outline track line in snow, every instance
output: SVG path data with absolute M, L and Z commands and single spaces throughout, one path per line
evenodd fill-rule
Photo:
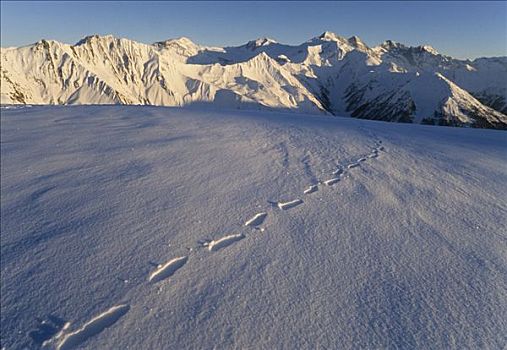
M 255 227 L 261 225 L 264 221 L 268 214 L 266 212 L 262 212 L 255 215 L 255 216 L 246 222 L 245 221 L 245 226 L 250 226 Z
M 150 282 L 158 282 L 165 279 L 170 277 L 179 269 L 185 265 L 188 259 L 188 256 L 184 256 L 173 259 L 162 265 L 158 265 L 158 267 L 155 271 L 150 274 L 149 279 Z
M 217 240 L 215 240 L 211 241 L 208 245 L 208 250 L 211 251 L 217 251 L 230 245 L 246 237 L 242 234 L 235 234 L 231 235 L 225 236 Z
M 300 199 L 296 199 L 288 202 L 278 202 L 278 207 L 283 210 L 287 210 L 297 206 L 303 203 L 304 202 Z
M 90 320 L 79 329 L 66 335 L 56 349 L 61 350 L 66 350 L 75 348 L 93 336 L 101 332 L 106 328 L 110 327 L 129 311 L 130 307 L 131 306 L 124 304 L 113 307 Z
M 325 185 L 330 186 L 334 185 L 335 184 L 340 181 L 340 178 L 338 177 L 334 177 L 336 178 L 332 178 L 323 182 Z
M 310 186 L 306 189 L 305 189 L 303 193 L 306 194 L 310 194 L 315 192 L 318 191 L 318 187 L 317 185 L 313 185 L 311 186 Z
M 52 339 L 62 339 L 56 349 L 63 350 L 73 349 L 79 346 L 90 338 L 100 333 L 105 329 L 113 325 L 130 310 L 130 306 L 126 304 L 122 304 L 113 307 L 93 318 L 76 331 L 66 334 L 64 334 L 69 324 L 67 323 L 58 336 Z M 151 273 L 148 279 L 151 282 L 159 282 L 172 276 L 188 262 L 188 256 L 184 256 L 175 258 L 162 265 L 157 265 L 157 269 Z M 209 251 L 216 251 L 229 246 L 246 237 L 244 234 L 231 234 L 216 240 L 202 242 L 202 246 L 207 246 Z M 382 141 L 378 141 L 377 146 L 370 154 L 359 159 L 355 162 L 347 165 L 348 169 L 356 167 L 369 158 L 375 158 L 379 156 L 379 151 L 385 151 L 384 146 L 380 145 Z M 256 214 L 243 225 L 255 228 L 263 223 L 268 214 L 264 211 Z M 290 209 L 304 203 L 302 199 L 297 199 L 287 202 L 277 202 L 267 201 L 272 205 L 284 210 Z M 340 181 L 340 176 L 344 174 L 344 168 L 339 168 L 333 172 L 336 177 L 321 182 L 329 187 Z M 304 190 L 304 194 L 309 194 L 318 191 L 318 185 L 312 185 Z
M 66 335 L 58 347 L 59 350 L 72 349 L 116 322 L 120 318 L 127 313 L 130 307 L 127 305 L 119 305 L 112 308 L 89 321 L 83 327 L 76 331 Z M 163 265 L 159 265 L 157 269 L 149 275 L 149 281 L 156 282 L 163 280 L 172 276 L 178 270 L 184 266 L 188 260 L 188 256 L 185 256 L 173 259 Z M 242 234 L 232 234 L 206 243 L 209 251 L 217 251 L 231 245 L 246 237 Z M 348 169 L 357 167 L 368 158 L 377 158 L 379 151 L 385 150 L 383 146 L 378 146 L 368 155 L 359 159 L 355 162 L 347 165 Z M 263 223 L 268 214 L 264 212 L 256 214 L 243 225 L 255 228 Z M 304 203 L 302 199 L 297 199 L 286 202 L 270 202 L 272 205 L 276 203 L 277 207 L 283 210 L 287 210 Z M 339 176 L 321 182 L 329 187 L 340 181 L 340 176 L 345 173 L 343 168 L 339 168 L 332 173 Z M 318 191 L 318 185 L 312 185 L 304 190 L 304 194 L 309 194 Z

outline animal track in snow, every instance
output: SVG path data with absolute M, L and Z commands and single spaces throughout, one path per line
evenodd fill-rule
M 230 235 L 220 238 L 221 239 L 211 241 L 208 246 L 209 251 L 217 251 L 230 245 L 246 237 L 242 234 L 232 234 L 234 235 Z
M 176 271 L 185 265 L 188 259 L 187 256 L 177 258 L 173 259 L 162 265 L 158 265 L 158 267 L 155 271 L 150 274 L 149 279 L 150 282 L 158 282 L 172 276 Z
M 74 348 L 78 346 L 93 336 L 101 332 L 112 325 L 116 322 L 129 311 L 130 307 L 131 306 L 124 304 L 113 307 L 89 321 L 79 329 L 66 335 L 56 349 L 61 350 L 66 350 Z
M 330 186 L 331 186 L 335 184 L 340 181 L 340 178 L 339 177 L 335 177 L 335 178 L 330 179 L 323 182 L 325 185 Z
M 255 227 L 261 225 L 264 221 L 267 216 L 267 213 L 263 212 L 257 214 L 256 215 L 245 223 L 245 226 L 250 226 Z
M 56 342 L 60 341 L 57 347 L 58 350 L 66 350 L 78 347 L 92 337 L 100 333 L 105 329 L 113 325 L 130 310 L 130 306 L 125 304 L 115 306 L 93 318 L 76 331 L 67 334 L 68 323 L 66 323 L 57 335 L 52 338 L 51 342 Z M 173 259 L 162 265 L 158 265 L 156 270 L 151 273 L 149 277 L 149 282 L 158 282 L 173 276 L 176 272 L 186 264 L 188 260 L 188 256 L 184 256 Z M 217 251 L 245 238 L 245 234 L 232 234 L 221 238 L 217 240 L 207 241 L 203 241 L 200 245 L 208 247 L 208 251 Z M 57 331 L 57 327 L 48 328 L 44 322 L 39 330 L 34 331 L 32 337 L 36 341 L 40 342 L 45 340 Z M 375 149 L 369 155 L 362 157 L 355 162 L 347 165 L 346 168 L 350 169 L 360 166 L 360 163 L 365 161 L 369 158 L 375 158 L 379 156 L 379 151 L 384 151 L 384 146 L 380 145 L 381 141 L 377 141 Z M 273 207 L 277 207 L 283 210 L 287 210 L 304 203 L 302 199 L 297 199 L 286 202 L 280 202 L 268 201 Z M 268 214 L 264 211 L 253 216 L 250 220 L 246 221 L 244 225 L 256 228 L 263 223 Z M 345 170 L 341 166 L 333 172 L 334 177 L 321 183 L 330 186 L 340 181 L 340 176 L 344 174 Z M 308 194 L 318 191 L 318 185 L 310 185 L 303 193 Z M 47 328 L 51 332 L 46 334 L 42 332 Z
M 313 186 L 309 186 L 306 190 L 305 189 L 303 193 L 306 194 L 310 194 L 315 192 L 318 191 L 318 186 L 316 185 L 311 185 Z
M 278 207 L 283 210 L 287 210 L 297 206 L 303 203 L 304 202 L 300 199 L 296 199 L 288 202 L 278 202 Z

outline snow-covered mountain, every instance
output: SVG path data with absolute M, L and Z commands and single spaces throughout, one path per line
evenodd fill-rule
M 390 40 L 370 49 L 359 37 L 344 38 L 330 32 L 326 32 L 298 46 L 280 44 L 269 38 L 262 38 L 237 47 L 208 47 L 197 45 L 187 38 L 168 40 L 148 45 L 111 36 L 88 36 L 74 45 L 44 40 L 25 47 L 1 49 L 1 104 L 141 104 L 167 106 L 177 106 L 211 104 L 220 108 L 261 109 L 274 109 L 316 114 L 320 113 L 390 121 L 496 128 L 507 128 L 507 57 L 481 58 L 473 61 L 456 59 L 440 54 L 430 46 L 408 47 Z

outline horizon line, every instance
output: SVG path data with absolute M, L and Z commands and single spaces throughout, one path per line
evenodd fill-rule
M 319 39 L 327 34 L 330 34 L 340 39 L 347 41 L 353 38 L 357 38 L 369 48 L 372 49 L 381 46 L 386 43 L 391 42 L 396 44 L 400 44 L 407 48 L 415 48 L 430 47 L 436 50 L 438 55 L 452 58 L 456 60 L 467 61 L 472 61 L 483 58 L 505 58 L 507 55 L 499 56 L 480 56 L 473 58 L 458 58 L 442 53 L 430 44 L 426 43 L 415 46 L 407 45 L 401 42 L 391 39 L 387 39 L 374 46 L 371 46 L 365 43 L 359 36 L 355 35 L 348 37 L 342 36 L 331 31 L 324 31 L 322 34 L 312 37 L 298 44 L 288 44 L 282 43 L 273 37 L 265 36 L 258 37 L 250 40 L 244 41 L 243 44 L 223 46 L 210 45 L 198 43 L 189 36 L 181 36 L 159 40 L 149 43 L 110 33 L 106 34 L 101 34 L 97 33 L 86 35 L 73 44 L 55 39 L 42 38 L 37 41 L 17 46 L 0 46 L 0 49 L 17 49 L 31 46 L 43 41 L 51 41 L 71 46 L 78 46 L 83 41 L 89 38 L 96 37 L 102 38 L 105 37 L 112 37 L 116 39 L 124 39 L 149 46 L 153 46 L 158 43 L 187 39 L 198 46 L 205 48 L 237 48 L 248 44 L 248 43 L 263 39 L 268 39 L 273 40 L 275 44 L 287 46 L 297 47 L 309 42 L 314 39 Z

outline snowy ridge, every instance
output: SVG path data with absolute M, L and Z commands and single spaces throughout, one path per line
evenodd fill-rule
M 210 104 L 218 108 L 249 109 L 278 109 L 303 113 L 326 114 L 391 121 L 494 128 L 505 128 L 507 124 L 507 87 L 507 58 L 482 58 L 471 61 L 457 60 L 439 53 L 429 45 L 410 47 L 389 40 L 376 47 L 370 48 L 358 37 L 345 38 L 330 32 L 326 32 L 300 45 L 294 46 L 281 44 L 270 38 L 261 38 L 236 47 L 207 47 L 196 44 L 186 37 L 158 42 L 148 45 L 111 36 L 89 36 L 72 45 L 45 40 L 21 48 L 1 48 L 1 104 L 134 104 L 168 106 L 178 106 Z

